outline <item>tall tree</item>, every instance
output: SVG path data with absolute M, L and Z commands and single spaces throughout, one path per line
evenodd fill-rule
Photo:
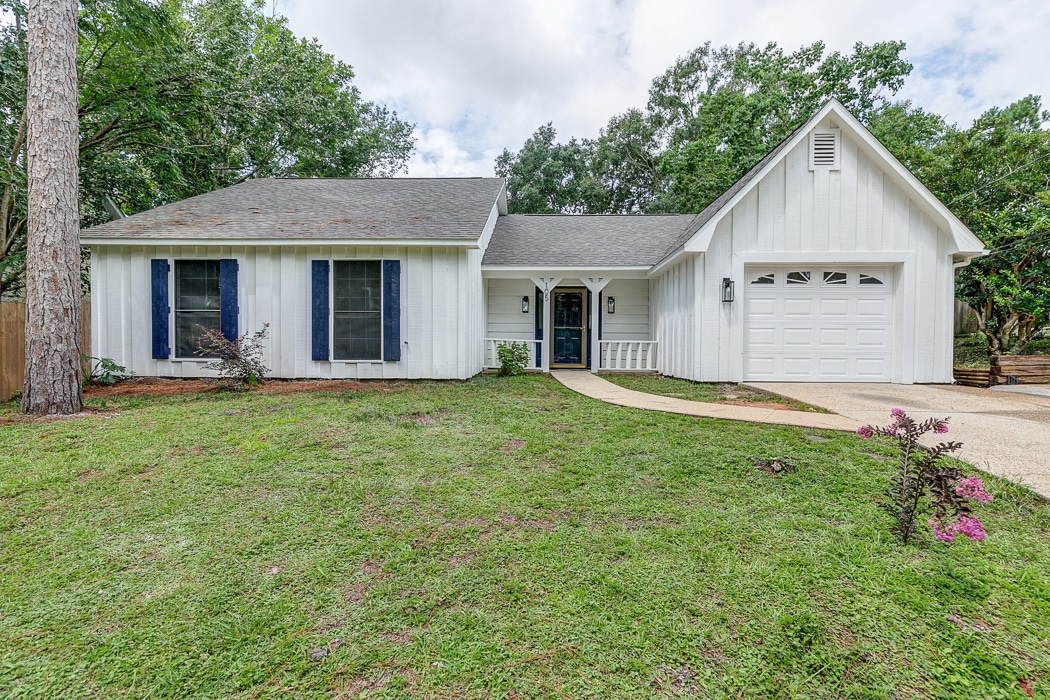
M 1050 147 L 1049 112 L 1043 110 L 1038 96 L 1028 96 L 1004 108 L 992 108 L 978 118 L 969 129 L 951 131 L 933 151 L 937 157 L 919 174 L 984 242 L 991 254 L 974 260 L 958 274 L 957 295 L 973 308 L 990 353 L 1025 353 L 1033 337 L 1050 324 Z
M 77 413 L 82 409 L 80 341 L 80 304 L 81 298 L 78 192 L 77 0 L 29 0 L 27 43 L 28 78 L 26 104 L 27 190 L 28 231 L 26 251 L 26 315 L 25 374 L 21 407 L 24 412 L 44 415 Z
M 324 51 L 319 43 L 294 36 L 283 17 L 268 14 L 259 0 L 82 0 L 79 23 L 80 202 L 82 222 L 87 227 L 108 219 L 103 204 L 108 194 L 129 214 L 232 184 L 251 177 L 389 176 L 403 170 L 413 146 L 412 126 L 381 106 L 364 100 L 353 83 L 353 70 Z M 0 173 L 0 295 L 20 292 L 24 246 L 24 149 L 18 136 L 25 95 L 24 0 L 0 0 L 12 22 L 0 22 L 0 143 L 5 161 Z

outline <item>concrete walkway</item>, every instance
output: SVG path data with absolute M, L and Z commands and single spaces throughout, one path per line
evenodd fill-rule
M 754 383 L 749 386 L 783 395 L 794 400 L 820 406 L 863 423 L 882 425 L 892 422 L 889 412 L 892 407 L 902 408 L 915 418 L 950 417 L 949 433 L 942 437 L 964 443 L 957 455 L 987 472 L 1007 478 L 1050 498 L 1050 396 L 944 385 L 846 384 L 822 383 Z
M 858 421 L 838 415 L 789 410 L 692 401 L 634 391 L 616 385 L 586 370 L 552 370 L 551 375 L 564 386 L 580 394 L 608 403 L 623 406 L 692 416 L 820 429 L 847 431 L 853 432 L 861 425 Z

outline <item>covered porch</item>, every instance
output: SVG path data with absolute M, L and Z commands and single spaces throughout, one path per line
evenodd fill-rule
M 552 369 L 588 369 L 593 372 L 605 371 L 654 372 L 658 370 L 658 344 L 651 332 L 648 277 L 644 269 L 611 269 L 484 269 L 485 310 L 484 367 L 490 369 L 499 368 L 498 349 L 502 344 L 524 343 L 529 351 L 529 368 L 535 371 L 548 372 Z

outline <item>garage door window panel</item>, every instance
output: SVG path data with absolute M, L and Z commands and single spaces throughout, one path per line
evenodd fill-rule
M 791 271 L 787 273 L 786 279 L 787 285 L 809 285 L 811 282 L 811 272 L 807 271 Z
M 823 284 L 829 286 L 844 286 L 848 284 L 848 276 L 846 272 L 840 271 L 825 271 L 823 274 Z

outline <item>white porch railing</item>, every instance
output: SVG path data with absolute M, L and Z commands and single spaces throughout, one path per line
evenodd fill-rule
M 606 370 L 652 371 L 657 369 L 657 347 L 658 341 L 650 340 L 600 340 L 601 351 L 599 369 Z
M 500 368 L 500 362 L 498 356 L 498 346 L 502 344 L 522 343 L 528 346 L 530 359 L 527 368 L 532 369 L 538 368 L 537 357 L 537 346 L 541 341 L 533 340 L 486 338 L 484 340 L 484 369 Z

